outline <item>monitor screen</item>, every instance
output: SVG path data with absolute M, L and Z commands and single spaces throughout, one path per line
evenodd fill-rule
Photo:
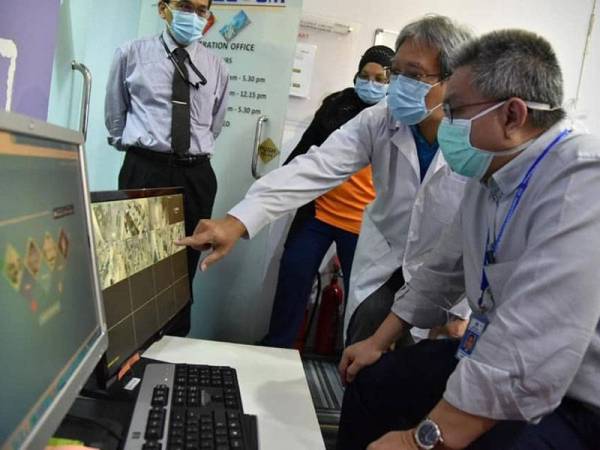
M 8 113 L 0 113 L 0 300 L 2 304 L 0 318 L 0 360 L 2 365 L 0 401 L 0 449 L 41 448 L 58 425 L 83 384 L 92 372 L 106 346 L 106 337 L 89 237 L 89 212 L 81 154 L 81 135 Z
M 100 282 L 108 329 L 109 347 L 99 369 L 102 376 L 105 380 L 113 376 L 132 355 L 154 340 L 170 321 L 191 300 L 186 249 L 173 244 L 176 240 L 185 236 L 183 197 L 182 190 L 177 188 L 166 188 L 92 193 L 92 218 Z

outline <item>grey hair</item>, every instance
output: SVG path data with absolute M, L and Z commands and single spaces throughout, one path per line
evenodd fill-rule
M 548 41 L 535 33 L 516 29 L 509 29 L 491 32 L 465 45 L 455 56 L 453 63 L 455 67 L 468 66 L 471 71 L 474 87 L 484 96 L 495 99 L 507 99 L 515 96 L 525 101 L 548 104 L 553 108 L 560 108 L 563 101 L 563 77 L 555 52 Z M 561 109 L 550 111 L 542 111 L 529 109 L 529 119 L 532 126 L 546 129 L 565 117 L 565 111 Z
M 404 43 L 408 39 L 414 40 L 416 43 L 440 50 L 439 60 L 442 78 L 446 78 L 452 73 L 451 58 L 458 48 L 463 44 L 472 38 L 472 34 L 467 28 L 456 23 L 447 17 L 438 15 L 428 15 L 420 19 L 408 24 L 401 30 L 396 42 L 396 52 Z

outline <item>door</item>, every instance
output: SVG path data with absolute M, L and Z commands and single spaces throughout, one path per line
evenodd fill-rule
M 76 61 L 85 65 L 91 73 L 92 85 L 89 107 L 89 123 L 86 144 L 86 152 L 89 180 L 91 190 L 111 190 L 117 188 L 117 175 L 122 163 L 123 154 L 114 150 L 107 142 L 107 133 L 104 123 L 104 98 L 110 65 L 116 48 L 128 40 L 134 39 L 138 36 L 141 8 L 141 0 L 107 0 L 100 2 L 91 2 L 76 0 L 62 0 L 60 8 L 58 34 L 54 60 L 48 112 L 48 122 L 61 126 L 74 129 L 80 129 L 82 109 L 83 77 L 81 73 L 72 69 L 72 61 Z
M 224 128 L 217 140 L 217 147 L 212 162 L 219 183 L 213 217 L 221 217 L 243 197 L 256 178 L 279 166 L 279 157 L 269 160 L 281 146 L 290 85 L 291 73 L 303 0 L 214 0 L 212 10 L 215 21 L 203 39 L 204 45 L 224 58 L 230 70 L 229 105 Z M 264 293 L 265 268 L 268 245 L 268 231 L 264 230 L 251 241 L 241 241 L 231 253 L 207 272 L 197 274 L 194 285 L 195 301 L 192 314 L 192 337 L 251 343 L 261 338 L 266 331 L 271 310 L 272 298 Z M 140 35 L 157 34 L 165 25 L 157 16 L 155 6 L 145 5 L 142 10 Z M 262 148 L 263 161 L 255 151 L 255 139 Z
M 255 144 L 264 144 L 267 160 L 269 151 L 281 147 L 290 86 L 291 73 L 302 6 L 302 0 L 286 0 L 282 6 L 233 7 L 227 6 L 215 7 L 215 13 L 222 16 L 222 23 L 226 24 L 235 17 L 247 16 L 251 23 L 224 47 L 223 27 L 214 26 L 205 40 L 230 63 L 230 104 L 227 119 L 228 124 L 218 142 L 218 151 L 214 159 L 214 166 L 220 183 L 214 213 L 214 217 L 221 217 L 243 197 L 255 178 L 279 166 L 279 157 L 266 164 L 256 154 Z M 266 332 L 271 311 L 272 298 L 264 295 L 273 289 L 265 289 L 266 272 L 269 233 L 265 229 L 251 241 L 241 241 L 227 258 L 196 278 L 195 294 L 198 301 L 193 310 L 193 335 L 251 343 L 261 339 Z M 276 145 L 270 147 L 268 139 Z

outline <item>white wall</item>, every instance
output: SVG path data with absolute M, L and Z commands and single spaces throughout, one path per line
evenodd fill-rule
M 309 100 L 291 98 L 287 114 L 288 124 L 283 154 L 288 152 L 310 120 L 325 95 L 351 85 L 358 61 L 364 50 L 373 44 L 374 34 L 377 28 L 399 30 L 407 23 L 428 13 L 447 15 L 468 26 L 478 34 L 501 28 L 523 28 L 539 33 L 548 39 L 555 48 L 563 70 L 565 83 L 565 100 L 575 98 L 593 0 L 486 0 L 422 0 L 416 1 L 396 0 L 304 0 L 304 14 L 350 25 L 356 29 L 347 37 L 329 34 L 332 44 L 320 47 L 317 52 L 317 66 L 313 75 L 313 88 Z M 589 113 L 586 123 L 590 129 L 600 132 L 600 106 L 595 89 L 595 80 L 600 80 L 600 20 L 597 20 L 592 38 L 592 48 L 585 66 L 580 108 Z M 324 33 L 305 29 L 309 34 L 308 41 L 325 39 Z
M 595 23 L 592 30 L 591 39 L 582 75 L 582 81 L 578 105 L 578 110 L 585 115 L 584 122 L 592 133 L 600 133 L 600 105 L 598 93 L 598 83 L 600 80 L 600 1 L 596 3 L 595 14 Z

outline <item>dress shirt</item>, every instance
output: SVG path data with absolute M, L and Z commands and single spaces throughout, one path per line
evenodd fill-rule
M 496 252 L 496 261 L 485 268 L 495 306 L 485 315 L 490 322 L 471 355 L 461 360 L 448 382 L 444 397 L 453 406 L 472 414 L 499 420 L 525 420 L 535 422 L 555 409 L 565 395 L 583 402 L 593 409 L 600 406 L 600 278 L 598 271 L 600 264 L 600 139 L 574 131 L 555 146 L 540 163 L 529 184 Z M 395 314 L 409 323 L 421 327 L 430 327 L 444 323 L 448 310 L 465 290 L 472 309 L 477 313 L 480 294 L 484 251 L 488 234 L 494 240 L 525 174 L 537 156 L 571 123 L 563 121 L 545 132 L 519 155 L 494 174 L 486 184 L 473 179 L 467 184 L 463 201 L 454 221 L 425 262 L 413 275 L 406 287 L 399 292 L 392 309 Z
M 117 49 L 110 71 L 105 102 L 105 123 L 109 133 L 109 143 L 121 151 L 132 145 L 160 152 L 171 152 L 172 85 L 175 68 L 158 36 L 130 41 Z M 215 141 L 222 128 L 227 107 L 229 73 L 226 65 L 222 59 L 197 41 L 185 47 L 195 67 L 207 78 L 207 84 L 196 89 L 190 86 L 191 154 L 214 154 Z M 168 32 L 164 31 L 162 35 L 169 51 L 173 51 L 178 46 Z M 200 79 L 186 61 L 190 80 L 194 84 Z

